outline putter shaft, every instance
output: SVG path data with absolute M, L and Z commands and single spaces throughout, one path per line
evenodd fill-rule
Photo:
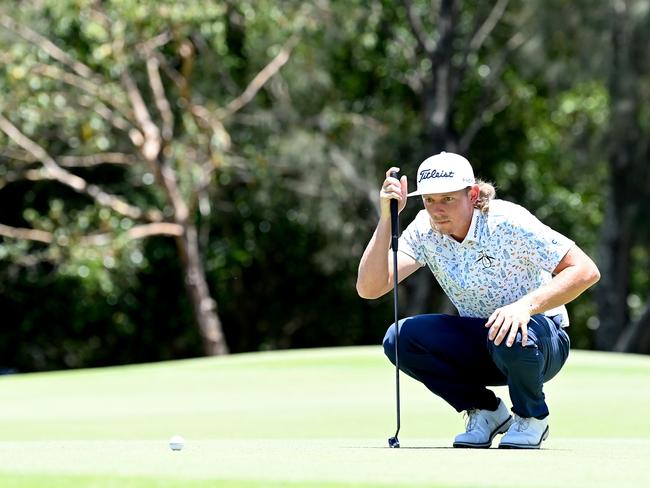
M 396 398 L 396 432 L 394 438 L 389 439 L 389 447 L 400 447 L 398 436 L 400 429 L 400 403 L 399 358 L 399 327 L 398 322 L 399 318 L 398 307 L 398 254 L 399 219 L 398 216 L 398 201 L 393 198 L 390 202 L 391 220 L 391 246 L 393 253 L 393 295 L 394 313 L 395 335 Z M 391 177 L 398 178 L 397 172 L 392 172 Z

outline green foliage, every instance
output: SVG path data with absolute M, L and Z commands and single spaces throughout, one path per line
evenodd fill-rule
M 121 130 L 133 117 L 122 78 L 128 72 L 135 78 L 154 117 L 158 117 L 148 85 L 142 45 L 160 35 L 164 37 L 160 51 L 166 73 L 177 71 L 191 81 L 186 94 L 168 78 L 164 80 L 175 120 L 175 136 L 165 151 L 175 166 L 181 192 L 191 203 L 194 190 L 202 181 L 198 166 L 212 160 L 214 166 L 228 164 L 225 141 L 209 137 L 187 112 L 183 97 L 192 97 L 212 109 L 223 106 L 241 92 L 246 84 L 269 59 L 267 50 L 242 62 L 246 53 L 231 49 L 232 37 L 225 31 L 236 23 L 236 15 L 223 4 L 207 5 L 203 2 L 109 2 L 45 1 L 11 14 L 32 32 L 51 36 L 54 46 L 39 38 L 30 43 L 3 30 L 0 40 L 7 47 L 0 70 L 0 88 L 4 94 L 0 110 L 17 128 L 59 161 L 110 152 L 123 154 L 127 164 L 70 168 L 71 172 L 145 210 L 158 207 L 169 216 L 168 201 L 155 182 L 154 170 L 141 162 L 135 149 L 132 131 Z M 0 139 L 7 150 L 0 161 L 0 222 L 50 233 L 54 241 L 49 245 L 3 239 L 0 243 L 4 298 L 8 310 L 6 323 L 17 335 L 1 342 L 8 364 L 21 370 L 100 365 L 199 354 L 201 350 L 184 292 L 177 254 L 168 240 L 131 241 L 126 233 L 138 223 L 58 184 L 45 181 L 46 172 L 38 170 L 40 164 L 3 134 Z M 273 30 L 275 37 L 266 40 L 269 52 L 290 33 L 290 27 Z M 95 72 L 87 78 L 72 63 L 79 61 Z M 39 181 L 32 185 L 21 180 L 28 171 Z M 236 7 L 248 16 L 255 12 L 242 2 Z M 120 112 L 128 119 L 116 124 L 114 114 Z M 14 354 L 8 354 L 13 344 L 22 344 Z M 59 50 L 75 59 L 66 62 Z M 213 196 L 210 186 L 204 200 Z M 192 49 L 197 53 L 188 61 Z M 236 76 L 230 74 L 239 66 Z
M 358 299 L 353 291 L 358 256 L 336 243 L 336 238 L 349 242 L 351 231 L 334 228 L 334 223 L 342 224 L 338 200 L 325 209 L 318 208 L 318 195 L 306 198 L 304 193 L 291 191 L 284 175 L 276 173 L 275 167 L 262 158 L 253 168 L 244 192 L 242 186 L 222 189 L 222 197 L 230 204 L 228 210 L 220 212 L 210 237 L 210 249 L 206 264 L 216 296 L 220 297 L 220 315 L 226 325 L 229 344 L 235 351 L 344 344 L 375 343 L 381 340 L 388 321 L 386 302 L 366 303 Z M 322 225 L 326 218 L 333 219 L 329 226 Z
M 606 177 L 606 159 L 600 148 L 607 125 L 608 98 L 603 85 L 594 82 L 579 84 L 554 96 L 542 96 L 541 91 L 534 83 L 523 80 L 513 72 L 508 77 L 512 97 L 509 109 L 495 117 L 495 122 L 480 134 L 475 147 L 480 149 L 478 161 L 498 161 L 498 163 L 477 172 L 496 182 L 498 196 L 526 206 L 543 222 L 571 238 L 593 258 L 597 258 L 598 230 L 602 221 L 604 209 L 603 191 Z M 575 346 L 587 348 L 591 345 L 591 332 L 586 326 L 597 315 L 590 291 L 569 305 L 572 321 L 571 334 Z M 500 141 L 496 144 L 489 144 L 492 140 Z
M 157 38 L 163 83 L 171 105 L 174 133 L 165 150 L 199 230 L 208 281 L 232 351 L 379 342 L 392 313 L 389 299 L 363 302 L 355 294 L 356 266 L 376 222 L 377 188 L 388 165 L 397 164 L 410 177 L 429 147 L 423 92 L 432 75 L 432 61 L 419 53 L 405 10 L 400 2 L 239 0 L 234 2 L 43 0 L 4 11 L 92 69 L 103 82 L 90 93 L 91 78 L 61 76 L 66 67 L 43 48 L 0 29 L 0 113 L 57 159 L 107 153 L 126 154 L 129 163 L 66 168 L 142 209 L 158 209 L 169 218 L 170 204 L 156 179 L 156 171 L 142 160 L 129 133 L 107 119 L 105 108 L 131 113 L 122 78 L 127 70 L 135 80 L 156 123 L 161 122 L 148 81 L 142 46 Z M 0 133 L 0 224 L 49 232 L 55 237 L 51 244 L 4 238 L 0 241 L 0 305 L 11 333 L 0 338 L 5 365 L 23 370 L 98 365 L 199 355 L 201 351 L 182 281 L 178 254 L 170 237 L 129 240 L 126 233 L 139 223 L 47 179 L 37 162 Z M 516 23 L 528 4 L 511 1 L 508 22 L 501 23 L 478 52 L 471 55 L 455 103 L 452 130 L 460 137 L 486 101 L 505 100 L 503 107 L 487 113 L 468 153 L 479 175 L 495 182 L 500 197 L 519 202 L 594 256 L 605 203 L 602 189 L 607 178 L 603 139 L 610 123 L 606 85 L 589 46 L 606 46 L 602 9 L 571 9 L 567 2 L 535 3 L 539 11 L 518 32 Z M 190 100 L 213 114 L 237 97 L 292 36 L 298 39 L 288 63 L 241 110 L 224 119 L 221 133 L 207 131 L 188 110 Z M 589 293 L 571 305 L 573 344 L 589 348 L 595 310 Z M 632 290 L 640 300 L 647 295 L 647 251 L 637 248 Z M 472 15 L 488 16 L 489 4 L 463 3 L 458 19 L 459 33 L 467 37 L 474 25 Z M 413 1 L 428 31 L 438 33 L 430 1 Z M 507 43 L 523 33 L 528 37 L 517 52 L 507 54 Z M 582 18 L 593 28 L 579 32 L 580 42 L 567 40 Z M 506 63 L 501 77 L 489 78 L 499 59 Z M 205 191 L 198 192 L 205 167 L 211 168 Z M 106 243 L 88 243 L 87 235 L 107 235 Z M 186 87 L 174 80 L 173 73 L 188 80 Z M 409 204 L 405 221 L 418 209 Z
M 380 326 L 370 329 L 364 321 L 378 306 L 359 301 L 354 294 L 353 277 L 360 246 L 349 219 L 347 203 L 351 193 L 339 174 L 322 166 L 330 144 L 350 145 L 354 157 L 376 142 L 378 134 L 364 126 L 364 117 L 328 108 L 327 98 L 310 97 L 320 102 L 313 109 L 319 120 L 301 128 L 310 108 L 297 112 L 285 101 L 286 81 L 274 81 L 251 104 L 227 123 L 237 152 L 227 152 L 223 141 L 208 138 L 179 102 L 173 108 L 178 133 L 166 149 L 176 165 L 181 192 L 189 199 L 200 178 L 196 165 L 209 158 L 215 166 L 215 185 L 208 188 L 208 198 L 193 211 L 201 228 L 208 272 L 233 350 L 379 341 L 385 320 L 372 320 Z M 0 247 L 6 266 L 1 271 L 7 279 L 6 300 L 17 305 L 8 322 L 20 337 L 30 332 L 33 353 L 20 351 L 9 364 L 22 370 L 100 365 L 198 354 L 200 350 L 182 288 L 176 257 L 165 239 L 132 242 L 124 236 L 136 223 L 58 185 L 39 182 L 40 191 L 26 185 L 26 196 L 11 191 L 18 183 L 11 183 L 2 194 L 2 223 L 52 232 L 55 242 L 49 246 L 4 240 Z M 115 151 L 133 154 L 132 142 L 101 115 L 103 106 L 129 106 L 120 78 L 128 69 L 141 87 L 146 87 L 145 70 L 137 46 L 164 31 L 172 37 L 160 50 L 183 73 L 182 50 L 188 39 L 199 54 L 193 59 L 191 95 L 211 110 L 221 107 L 241 93 L 244 87 L 295 30 L 303 29 L 306 40 L 296 50 L 296 59 L 308 63 L 319 47 L 308 37 L 321 29 L 310 17 L 319 13 L 305 5 L 300 16 L 272 4 L 246 3 L 202 9 L 203 2 L 167 3 L 107 2 L 100 13 L 88 2 L 44 2 L 44 10 L 25 10 L 18 18 L 32 29 L 47 33 L 52 22 L 55 44 L 106 78 L 97 94 L 74 88 L 61 74 L 64 67 L 44 54 L 42 47 L 12 40 L 12 56 L 3 67 L 4 90 L 13 95 L 0 107 L 16 126 L 56 158 Z M 153 183 L 153 173 L 136 159 L 134 164 L 70 169 L 144 209 L 165 206 L 165 198 Z M 16 288 L 32 289 L 47 302 L 48 309 L 34 307 L 28 315 L 19 312 L 30 300 Z M 285 76 L 292 82 L 311 72 L 308 67 L 298 65 Z M 356 243 L 356 255 L 341 252 L 339 234 L 343 227 L 346 245 Z M 102 245 L 87 244 L 84 236 L 99 233 L 108 237 Z M 295 193 L 293 187 L 315 184 L 312 195 Z M 307 101 L 314 85 L 292 91 Z M 184 96 L 171 83 L 167 84 L 172 101 Z M 11 173 L 16 162 L 6 158 L 0 167 Z M 61 295 L 74 288 L 76 300 L 62 300 Z M 17 340 L 14 336 L 2 344 L 5 351 Z M 282 300 L 275 296 L 280 289 L 291 291 Z M 20 154 L 11 141 L 3 136 L 4 144 Z M 41 327 L 45 315 L 53 327 Z M 44 73 L 43 66 L 61 71 Z M 323 183 L 333 183 L 334 195 Z M 36 162 L 27 161 L 27 168 L 36 168 Z M 49 269 L 50 281 L 40 278 Z M 303 157 L 312 148 L 312 159 Z

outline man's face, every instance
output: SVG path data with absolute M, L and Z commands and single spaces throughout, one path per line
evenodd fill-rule
M 430 217 L 432 227 L 439 232 L 453 237 L 460 242 L 465 238 L 470 227 L 473 214 L 474 204 L 478 196 L 478 186 L 475 185 L 469 188 L 453 192 L 423 195 L 422 197 L 425 208 Z

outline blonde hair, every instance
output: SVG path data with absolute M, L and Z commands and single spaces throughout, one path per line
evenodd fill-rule
M 476 183 L 479 187 L 479 196 L 477 200 L 474 204 L 475 208 L 480 210 L 483 213 L 487 213 L 489 210 L 489 205 L 491 200 L 495 198 L 496 194 L 495 187 L 490 183 L 477 178 Z

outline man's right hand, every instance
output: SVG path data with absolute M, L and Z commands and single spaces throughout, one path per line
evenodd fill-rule
M 390 200 L 395 198 L 398 202 L 398 214 L 406 207 L 408 188 L 407 178 L 404 174 L 399 180 L 390 176 L 392 172 L 399 172 L 399 167 L 392 167 L 386 171 L 386 177 L 382 185 L 380 193 L 381 217 L 384 218 L 390 218 Z

